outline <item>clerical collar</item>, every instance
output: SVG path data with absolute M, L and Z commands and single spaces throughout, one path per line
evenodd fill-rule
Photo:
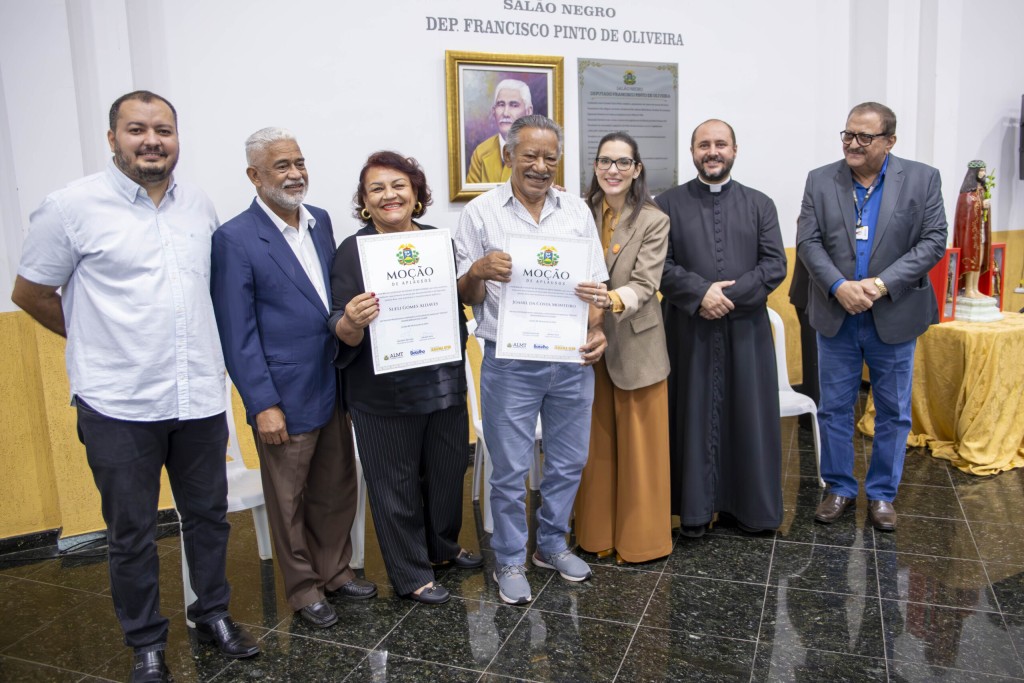
M 731 176 L 727 177 L 723 182 L 715 184 L 709 183 L 702 178 L 698 174 L 698 180 L 707 186 L 710 192 L 715 193 L 721 192 L 724 187 L 731 181 Z

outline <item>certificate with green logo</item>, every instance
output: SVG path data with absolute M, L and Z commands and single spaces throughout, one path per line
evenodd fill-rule
M 496 358 L 581 363 L 580 348 L 587 339 L 588 305 L 575 296 L 574 290 L 577 283 L 589 280 L 592 269 L 592 239 L 531 234 L 508 234 L 504 250 L 512 257 L 512 280 L 502 286 L 495 354 Z
M 424 230 L 363 236 L 357 238 L 362 273 L 366 291 L 375 293 L 379 299 L 380 313 L 369 325 L 375 374 L 379 374 L 462 360 L 462 350 L 454 258 L 449 230 Z

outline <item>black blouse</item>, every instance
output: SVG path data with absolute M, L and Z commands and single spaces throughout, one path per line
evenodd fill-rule
M 343 393 L 346 405 L 365 412 L 382 415 L 423 415 L 464 403 L 467 389 L 464 360 L 467 337 L 465 315 L 460 304 L 459 308 L 462 356 L 463 360 L 378 375 L 374 372 L 372 358 L 370 328 L 365 328 L 363 339 L 358 346 L 352 347 L 339 340 L 339 350 L 334 364 L 343 371 Z M 370 224 L 343 241 L 336 252 L 331 271 L 332 311 L 328 324 L 333 334 L 348 302 L 355 296 L 365 291 L 359 259 L 356 237 L 376 234 L 375 228 Z M 422 231 L 436 229 L 431 226 L 417 224 Z

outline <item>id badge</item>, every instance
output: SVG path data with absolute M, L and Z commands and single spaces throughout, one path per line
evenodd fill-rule
M 866 241 L 869 237 L 869 226 L 860 225 L 856 227 L 855 238 L 859 241 Z

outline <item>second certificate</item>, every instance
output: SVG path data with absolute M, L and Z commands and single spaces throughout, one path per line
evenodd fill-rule
M 424 366 L 462 360 L 462 355 L 453 254 L 450 235 L 446 229 L 364 236 L 358 238 L 360 263 L 366 290 L 376 292 L 381 312 L 370 324 L 371 343 L 375 373 L 380 374 Z
M 586 341 L 588 305 L 576 297 L 574 290 L 578 283 L 587 279 L 591 273 L 591 239 L 525 234 L 512 234 L 507 237 L 506 250 L 513 263 L 511 281 L 503 284 L 496 345 L 496 358 L 580 363 L 579 349 Z

